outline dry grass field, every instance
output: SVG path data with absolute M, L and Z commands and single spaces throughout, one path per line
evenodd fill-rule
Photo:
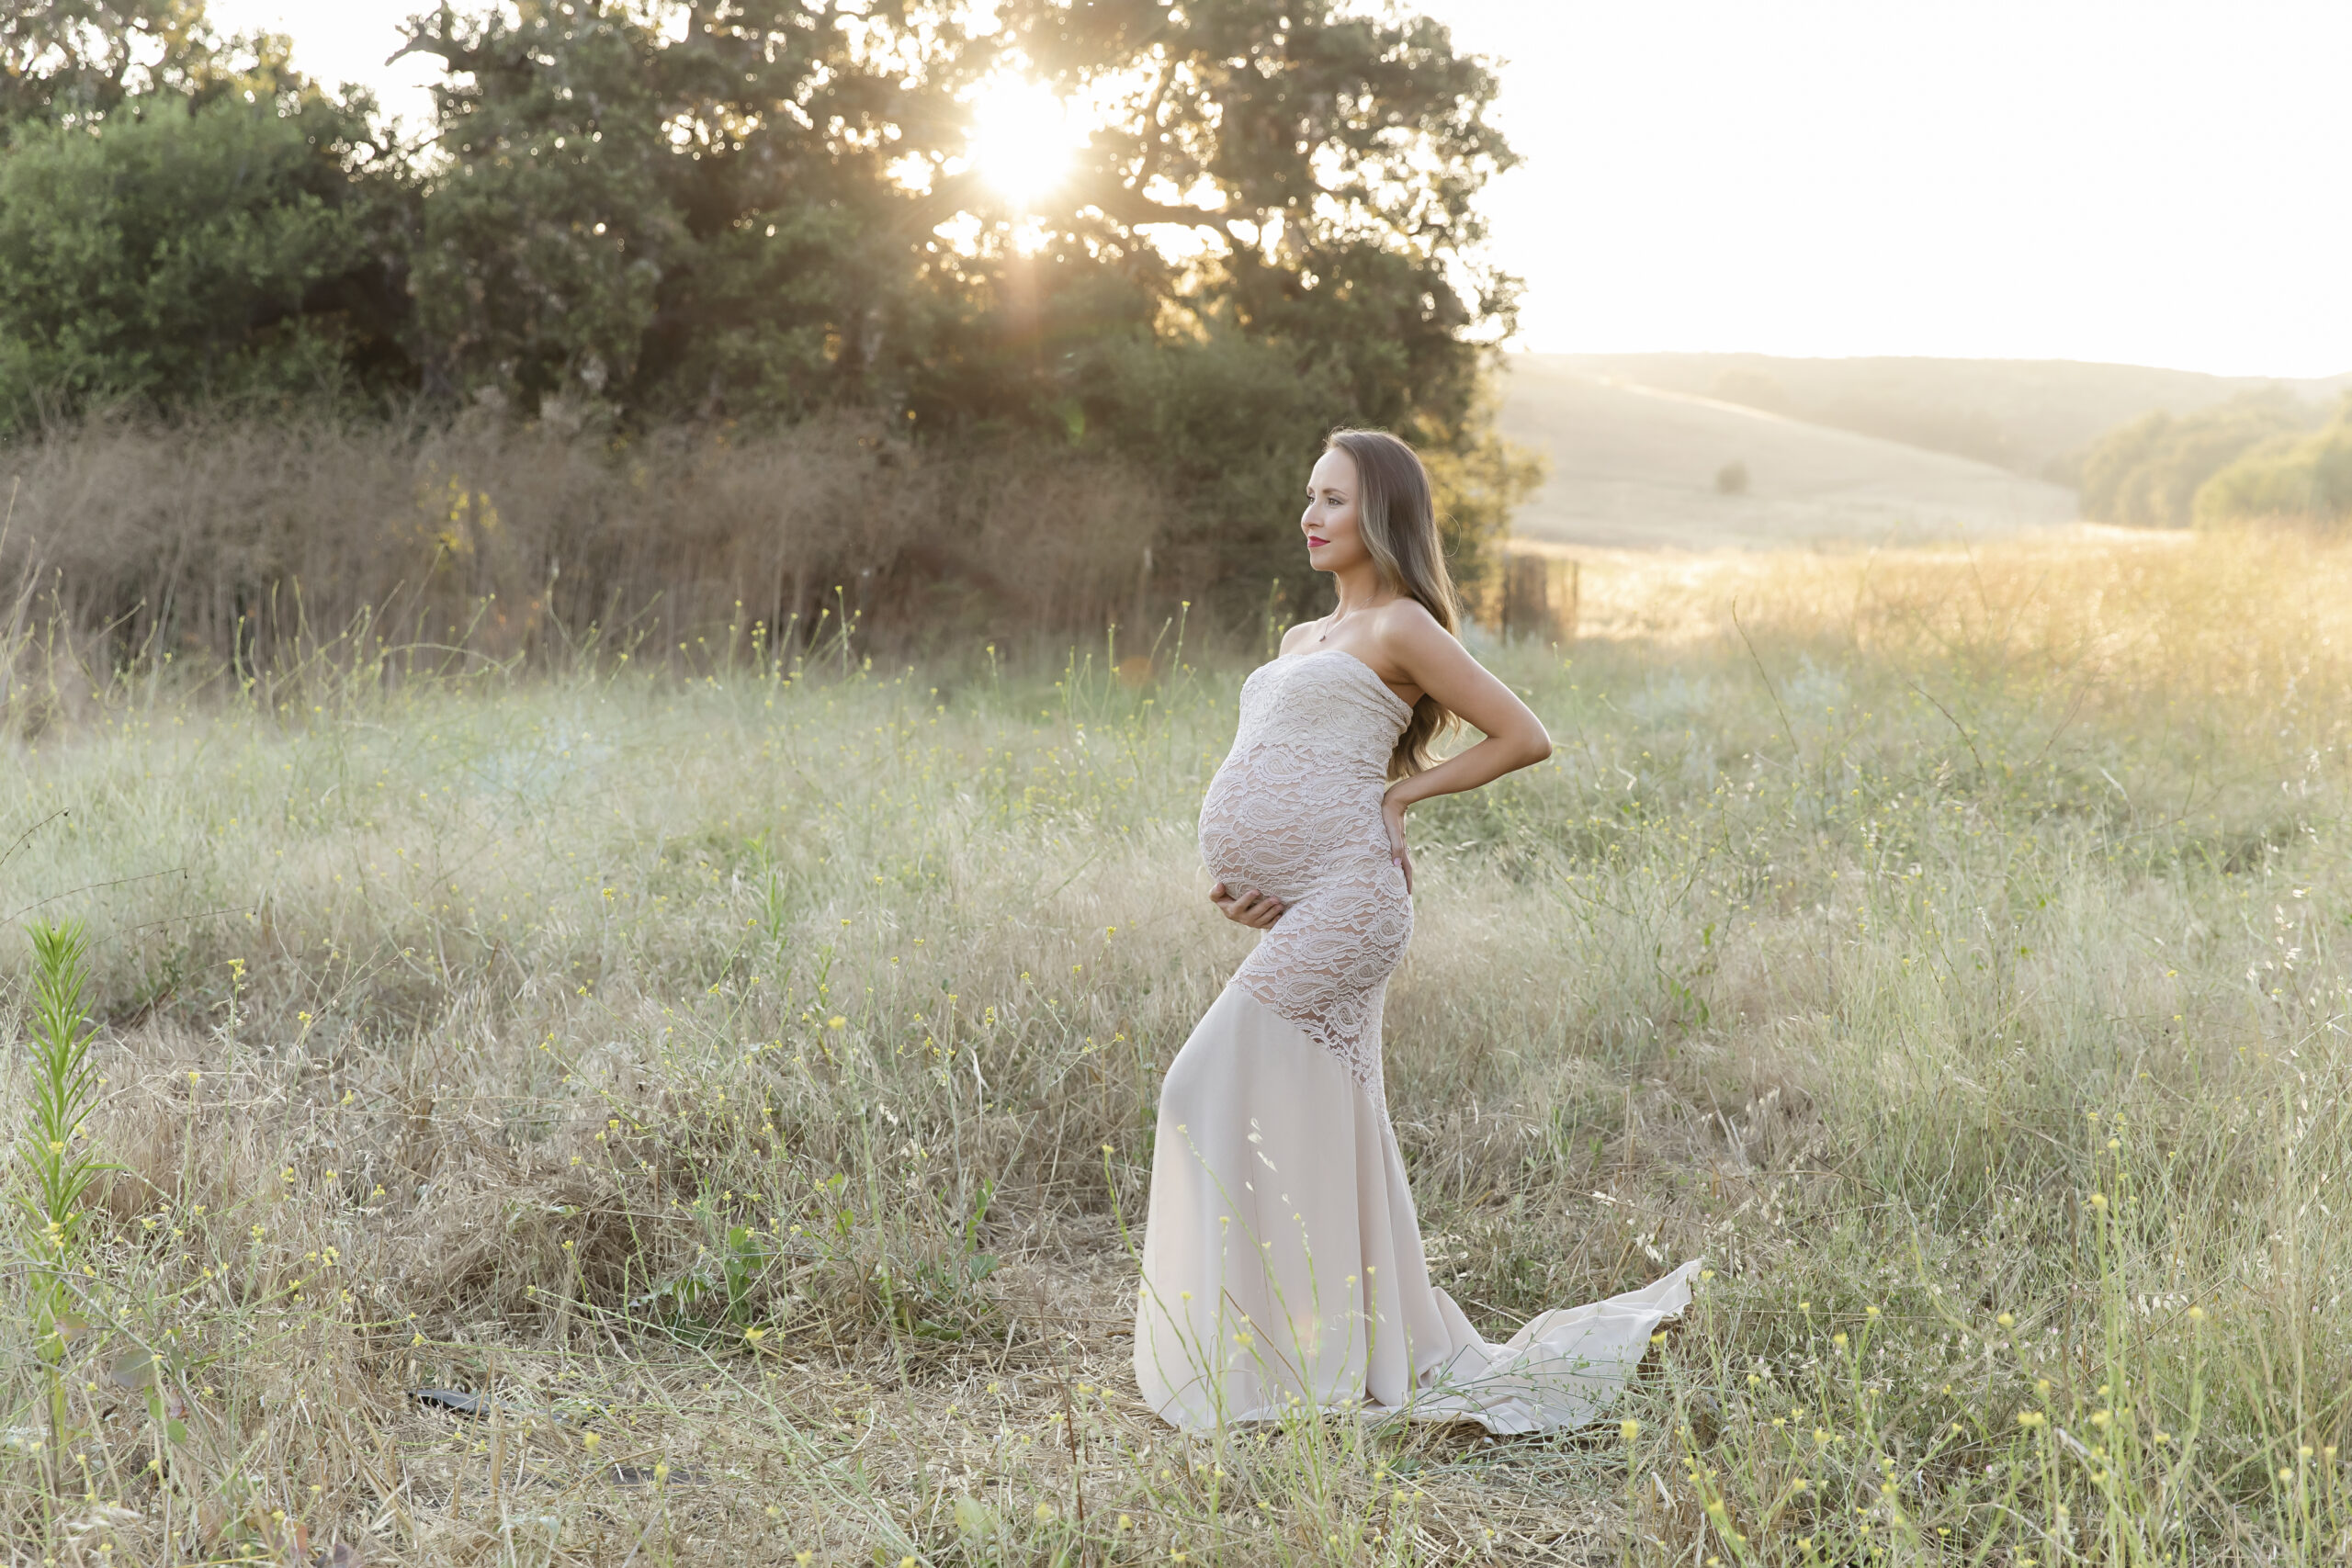
M 2352 1077 L 2352 549 L 2290 536 L 2197 535 L 1852 553 L 1595 558 L 1578 645 L 1485 649 L 1556 737 L 1546 765 L 1417 813 L 1418 936 L 1388 1007 L 1388 1089 L 1441 1280 L 1489 1331 L 1702 1255 L 1710 1273 L 1614 1419 L 1588 1432 L 1524 1439 L 1329 1418 L 1198 1440 L 1160 1428 L 1135 1402 L 1126 1328 L 1157 1077 L 1252 939 L 1209 910 L 1192 828 L 1247 661 L 1107 642 L 1032 668 L 989 650 L 907 667 L 840 642 L 781 661 L 739 639 L 534 673 L 376 647 L 242 680 L 147 668 L 93 679 L 75 717 L 43 701 L 39 650 L 17 648 L 0 830 L 8 915 L 86 921 L 99 1101 L 73 1146 L 117 1163 L 65 1255 L 13 1211 L 4 1243 L 17 1306 L 0 1330 L 0 1533 L 14 1562 L 532 1564 L 2270 1563 L 2339 1561 L 2351 1539 L 2352 1240 L 2344 1223 Z M 12 928 L 0 953 L 7 1039 L 23 1037 L 32 959 Z M 68 1297 L 62 1347 L 30 1331 L 40 1281 Z
M 1584 547 L 1783 548 L 1859 541 L 1873 545 L 1990 537 L 2068 523 L 2076 515 L 2073 491 L 1973 459 L 1791 418 L 1690 393 L 1606 378 L 1549 355 L 1512 356 L 1498 424 L 1507 436 L 1549 457 L 1549 479 L 1516 514 L 1516 530 L 1529 537 Z M 1735 463 L 1748 476 L 1744 494 L 1719 492 L 1716 475 Z

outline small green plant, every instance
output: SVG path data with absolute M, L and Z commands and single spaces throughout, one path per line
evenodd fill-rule
M 96 1177 L 115 1167 L 92 1157 L 85 1120 L 96 1099 L 97 1074 L 87 1055 L 91 1032 L 85 1016 L 87 937 L 79 923 L 32 922 L 27 927 L 35 950 L 34 999 L 28 1040 L 30 1100 L 23 1142 L 31 1190 L 20 1198 L 33 1229 L 41 1282 L 36 1297 L 47 1314 L 62 1310 L 62 1283 L 85 1218 L 84 1200 Z
M 71 1310 L 70 1269 L 82 1226 L 87 1189 L 102 1172 L 118 1168 L 94 1157 L 85 1122 L 96 1099 L 99 1079 L 87 1054 L 91 1036 L 85 1008 L 88 981 L 86 933 L 79 922 L 33 921 L 26 928 L 34 948 L 33 1003 L 27 1039 L 28 1061 L 28 1111 L 22 1141 L 28 1190 L 17 1195 L 30 1235 L 35 1261 L 29 1302 L 36 1348 L 51 1371 L 50 1410 L 52 1449 L 62 1443 L 68 1414 L 62 1371 L 67 1341 L 80 1327 Z
M 718 1247 L 703 1247 L 693 1264 L 656 1284 L 650 1291 L 633 1299 L 632 1305 L 652 1314 L 652 1320 L 672 1334 L 692 1343 L 703 1343 L 718 1329 L 741 1330 L 755 1321 L 753 1291 L 781 1256 L 773 1237 L 746 1225 L 728 1226 Z

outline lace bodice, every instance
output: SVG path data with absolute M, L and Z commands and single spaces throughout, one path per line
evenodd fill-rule
M 1380 1068 L 1381 1013 L 1386 978 L 1406 952 L 1412 927 L 1412 909 L 1381 818 L 1386 763 L 1412 710 L 1362 660 L 1341 649 L 1274 659 L 1251 671 L 1242 686 L 1238 730 L 1203 801 L 1198 835 L 1204 863 L 1230 889 L 1252 888 L 1274 895 L 1285 908 L 1231 979 L 1341 1059 L 1379 1104 L 1385 1102 Z

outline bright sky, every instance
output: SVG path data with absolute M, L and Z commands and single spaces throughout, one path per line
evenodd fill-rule
M 2316 376 L 2352 371 L 2352 204 L 2342 200 L 2343 71 L 2352 53 L 2352 5 L 2335 0 L 1419 0 L 1468 48 L 1508 60 L 1498 118 L 1528 162 L 1489 193 L 1498 255 L 1526 280 L 1521 345 L 1545 351 L 1742 350 L 1804 356 L 1894 354 L 2109 360 L 2238 374 Z M 223 25 L 265 24 L 293 34 L 298 62 L 320 77 L 375 84 L 389 106 L 424 115 L 422 62 L 386 71 L 400 19 L 424 0 L 212 0 Z

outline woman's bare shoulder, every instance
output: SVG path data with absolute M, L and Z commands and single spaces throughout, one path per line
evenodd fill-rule
M 1371 630 L 1383 649 L 1406 654 L 1417 647 L 1428 648 L 1433 639 L 1454 640 L 1426 606 L 1418 600 L 1402 594 L 1374 611 Z

